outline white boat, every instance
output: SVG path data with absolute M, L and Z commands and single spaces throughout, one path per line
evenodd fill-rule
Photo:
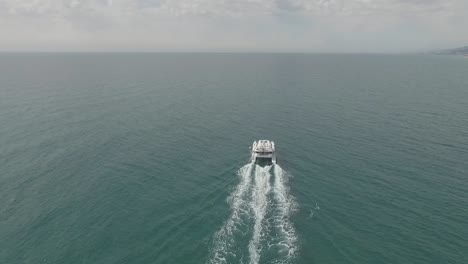
M 269 164 L 276 163 L 276 159 L 275 146 L 274 142 L 269 140 L 257 140 L 259 141 L 254 141 L 252 146 L 251 149 L 251 161 L 255 163 L 267 163 Z

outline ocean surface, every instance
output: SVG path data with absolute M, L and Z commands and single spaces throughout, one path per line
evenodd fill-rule
M 90 54 L 0 53 L 0 264 L 77 264 L 214 263 L 381 264 L 468 264 L 468 59 L 457 57 L 401 55 L 216 54 Z M 249 163 L 249 148 L 256 139 L 274 139 L 278 153 L 278 165 L 263 167 Z

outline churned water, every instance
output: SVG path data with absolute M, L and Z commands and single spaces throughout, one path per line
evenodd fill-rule
M 468 60 L 462 58 L 429 56 L 262 54 L 38 54 L 0 54 L 0 263 L 16 264 L 61 263 L 252 263 L 345 263 L 402 263 L 415 264 L 468 263 Z M 275 140 L 279 164 L 263 167 L 249 163 L 249 146 L 257 139 Z

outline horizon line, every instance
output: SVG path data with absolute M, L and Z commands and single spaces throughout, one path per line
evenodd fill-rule
M 252 50 L 240 51 L 223 51 L 211 50 L 213 51 L 197 50 L 191 51 L 185 50 L 163 51 L 146 51 L 142 50 L 134 51 L 119 50 L 113 51 L 105 51 L 93 50 L 89 51 L 81 50 L 56 50 L 52 51 L 48 50 L 0 50 L 0 54 L 25 53 L 110 53 L 126 53 L 139 54 L 137 53 L 146 54 L 150 53 L 157 54 L 304 54 L 319 55 L 321 54 L 326 55 L 337 54 L 350 55 L 354 54 L 359 55 L 397 55 L 420 54 L 430 54 L 433 52 L 423 51 L 392 52 L 334 52 L 300 51 L 256 51 Z

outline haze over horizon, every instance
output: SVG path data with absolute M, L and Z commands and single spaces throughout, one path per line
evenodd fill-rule
M 276 52 L 309 52 L 390 53 L 421 51 L 458 47 L 468 45 L 468 15 L 468 1 L 460 0 L 348 0 L 239 0 L 235 1 L 203 0 L 190 1 L 186 0 L 135 0 L 38 0 L 34 1 L 14 0 L 0 0 L 0 51 L 181 51 Z

